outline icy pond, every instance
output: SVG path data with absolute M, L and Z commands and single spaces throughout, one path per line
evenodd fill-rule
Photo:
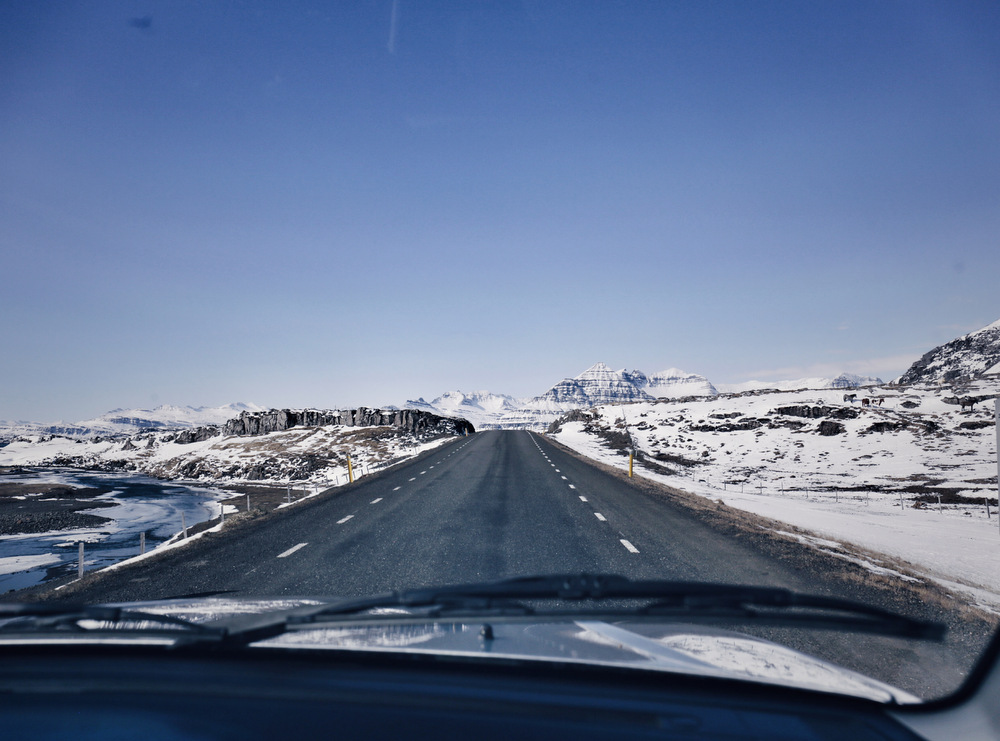
M 56 468 L 26 468 L 0 479 L 3 483 L 52 484 L 76 488 L 101 488 L 109 491 L 87 499 L 114 505 L 80 511 L 109 520 L 90 527 L 0 536 L 0 594 L 35 585 L 46 580 L 77 573 L 79 542 L 85 543 L 85 571 L 97 569 L 140 554 L 140 535 L 145 532 L 145 546 L 148 551 L 179 533 L 184 525 L 188 527 L 220 515 L 219 500 L 232 496 L 231 492 L 158 480 L 147 476 Z

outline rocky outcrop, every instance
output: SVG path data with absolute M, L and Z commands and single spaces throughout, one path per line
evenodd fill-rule
M 830 417 L 836 419 L 853 419 L 859 416 L 858 410 L 848 407 L 811 406 L 809 405 L 797 405 L 791 406 L 778 407 L 770 412 L 773 414 L 806 418 L 821 418 Z
M 354 410 L 321 410 L 309 409 L 301 410 L 277 409 L 261 412 L 244 412 L 227 422 L 222 429 L 222 434 L 228 436 L 248 436 L 263 435 L 297 426 L 310 427 L 333 425 L 356 426 L 391 426 L 419 435 L 434 433 L 443 434 L 457 434 L 474 433 L 475 429 L 472 424 L 463 419 L 446 418 L 423 411 L 410 409 L 392 410 L 371 409 L 362 407 Z
M 845 429 L 844 425 L 840 423 L 828 420 L 825 420 L 820 423 L 818 430 L 819 434 L 823 436 L 832 436 L 844 433 Z
M 996 373 L 1000 360 L 1000 320 L 984 328 L 958 338 L 933 349 L 926 353 L 896 380 L 901 384 L 930 383 L 953 383 L 971 380 L 990 372 Z
M 180 444 L 188 444 L 196 442 L 200 442 L 220 435 L 220 429 L 214 425 L 208 427 L 200 427 L 179 432 L 176 436 L 173 441 Z

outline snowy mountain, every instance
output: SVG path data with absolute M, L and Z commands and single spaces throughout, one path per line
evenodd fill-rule
M 979 378 L 986 374 L 1000 373 L 1000 320 L 981 329 L 963 336 L 930 350 L 912 365 L 896 382 L 900 384 L 933 383 L 949 383 L 967 381 Z
M 8 439 L 18 436 L 46 434 L 85 438 L 94 436 L 127 435 L 145 431 L 178 430 L 213 425 L 220 425 L 243 412 L 263 411 L 263 407 L 250 403 L 233 403 L 217 407 L 201 407 L 162 405 L 150 410 L 144 409 L 115 409 L 92 419 L 71 423 L 60 422 L 45 424 L 21 422 L 14 423 L 0 422 L 0 439 Z
M 483 391 L 471 393 L 456 391 L 446 393 L 430 402 L 421 399 L 406 402 L 405 407 L 419 409 L 442 415 L 460 416 L 471 421 L 479 429 L 501 428 L 543 430 L 562 413 L 575 409 L 592 407 L 597 405 L 624 403 L 662 398 L 677 398 L 689 396 L 711 396 L 717 393 L 707 378 L 672 368 L 649 376 L 639 370 L 614 370 L 603 363 L 597 363 L 575 377 L 563 379 L 539 396 L 523 399 Z
M 531 406 L 535 408 L 551 409 L 559 407 L 569 409 L 594 406 L 600 404 L 635 401 L 649 398 L 636 382 L 647 383 L 647 377 L 639 371 L 634 375 L 625 370 L 615 371 L 603 363 L 599 362 L 574 378 L 563 379 L 539 397 L 533 398 Z
M 877 377 L 865 376 L 843 373 L 835 378 L 823 377 L 814 377 L 789 380 L 767 381 L 753 380 L 741 383 L 731 384 L 717 384 L 720 393 L 741 393 L 749 391 L 759 391 L 767 389 L 785 391 L 805 389 L 834 389 L 855 388 L 874 385 L 881 385 L 885 382 Z

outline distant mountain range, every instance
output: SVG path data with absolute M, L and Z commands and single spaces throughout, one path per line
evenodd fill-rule
M 519 399 L 511 396 L 484 391 L 466 393 L 459 391 L 448 392 L 429 402 L 422 398 L 408 401 L 404 406 L 427 411 L 444 416 L 460 416 L 469 420 L 479 429 L 504 428 L 544 429 L 553 421 L 567 411 L 609 404 L 648 401 L 661 398 L 676 398 L 717 395 L 719 391 L 706 377 L 673 368 L 649 375 L 639 370 L 614 370 L 603 363 L 597 363 L 576 377 L 563 379 L 539 396 Z M 881 379 L 844 374 L 836 378 L 817 378 L 780 382 L 751 381 L 738 387 L 723 387 L 724 393 L 769 388 L 791 389 L 810 388 L 852 388 L 862 385 L 882 383 Z
M 89 420 L 71 423 L 59 422 L 46 424 L 27 422 L 0 422 L 0 439 L 17 436 L 43 434 L 82 437 L 128 434 L 145 431 L 176 430 L 213 425 L 220 425 L 244 412 L 264 411 L 263 407 L 250 403 L 232 403 L 217 407 L 201 407 L 162 405 L 150 410 L 140 409 L 116 409 Z
M 539 396 L 522 398 L 486 391 L 471 392 L 449 391 L 427 402 L 424 398 L 406 401 L 404 408 L 418 409 L 442 416 L 463 418 L 473 423 L 477 429 L 508 428 L 545 429 L 552 421 L 570 410 L 619 403 L 750 392 L 768 389 L 781 390 L 848 388 L 883 384 L 880 378 L 845 373 L 833 378 L 807 378 L 779 381 L 748 381 L 743 383 L 713 385 L 706 377 L 673 368 L 648 375 L 638 370 L 614 370 L 603 363 L 597 363 L 575 377 L 562 379 Z M 177 430 L 223 424 L 243 412 L 266 411 L 256 404 L 234 403 L 216 407 L 201 407 L 162 405 L 153 409 L 115 409 L 94 419 L 71 423 L 0 422 L 0 445 L 19 436 L 46 434 L 76 437 L 112 436 L 146 431 Z M 893 382 L 897 384 L 949 384 L 975 380 L 991 374 L 1000 374 L 1000 325 L 999 321 L 930 350 Z
M 779 381 L 760 381 L 754 380 L 736 384 L 718 384 L 717 387 L 721 393 L 738 393 L 770 389 L 784 391 L 807 389 L 855 388 L 872 385 L 880 385 L 885 382 L 877 377 L 856 375 L 847 373 L 843 373 L 835 378 L 819 377 L 812 377 Z

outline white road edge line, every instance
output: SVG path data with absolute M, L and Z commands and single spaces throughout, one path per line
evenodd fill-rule
M 632 553 L 639 553 L 638 549 L 626 539 L 620 539 L 620 541 L 625 548 Z
M 349 515 L 337 521 L 337 525 L 343 524 L 352 519 L 354 515 Z
M 282 553 L 277 556 L 277 558 L 283 558 L 287 557 L 291 555 L 300 549 L 309 544 L 304 542 L 296 545 Z

